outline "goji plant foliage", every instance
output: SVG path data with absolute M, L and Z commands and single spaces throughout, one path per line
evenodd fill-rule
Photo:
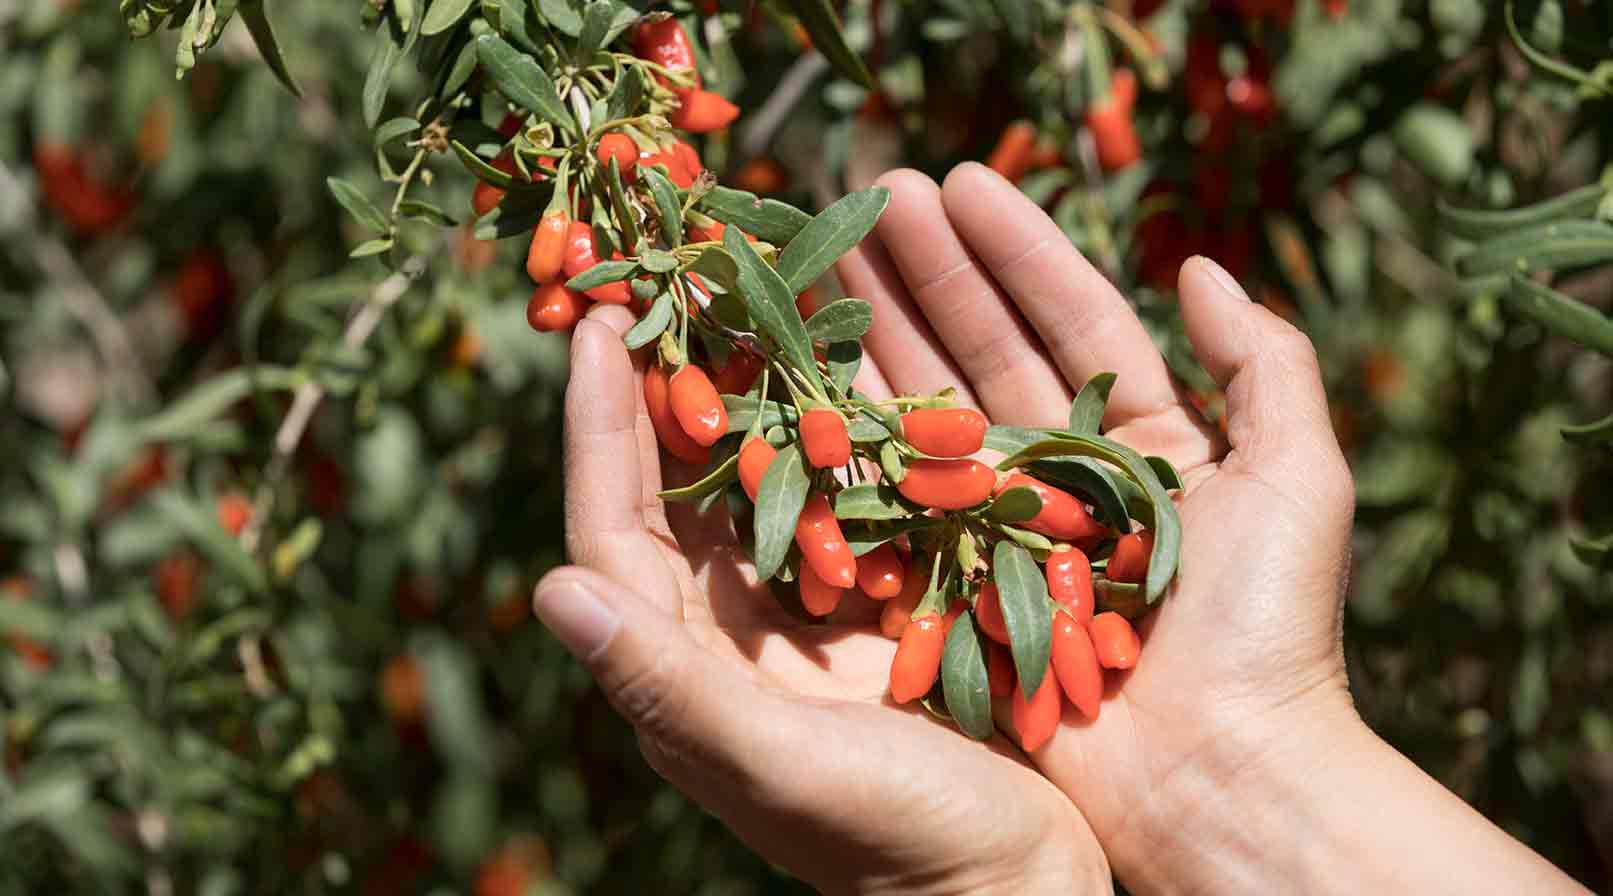
M 663 362 L 662 447 L 706 469 L 673 499 L 727 505 L 739 536 L 806 615 L 833 603 L 848 580 L 886 602 L 882 629 L 902 641 L 891 685 L 974 734 L 990 731 L 983 696 L 1009 697 L 1027 735 L 1065 698 L 1087 713 L 1098 667 L 1140 662 L 1128 622 L 1168 578 L 1169 529 L 1122 535 L 1135 493 L 1171 487 L 1169 469 L 1121 455 L 1096 433 L 1108 381 L 1087 383 L 1064 432 L 991 429 L 930 397 L 892 408 L 861 402 L 846 385 L 867 308 L 814 281 L 884 205 L 871 177 L 899 163 L 932 171 L 977 158 L 1016 180 L 1129 295 L 1210 420 L 1222 403 L 1187 353 L 1170 295 L 1177 263 L 1194 251 L 1214 256 L 1316 343 L 1360 498 L 1346 642 L 1357 703 L 1376 728 L 1487 814 L 1595 888 L 1607 886 L 1613 800 L 1613 611 L 1608 283 L 1607 133 L 1613 11 L 1593 3 L 1359 0 L 1040 2 L 1029 0 L 660 5 L 554 0 L 127 0 L 0 3 L 0 432 L 0 737 L 0 887 L 19 892 L 153 888 L 187 892 L 525 892 L 773 892 L 789 886 L 643 767 L 630 735 L 527 609 L 531 583 L 561 558 L 558 410 L 566 375 L 562 330 L 594 301 L 627 302 L 642 319 L 628 339 Z M 870 535 L 967 492 L 975 478 L 988 490 L 895 547 Z M 1024 464 L 999 488 L 957 458 L 981 443 Z M 815 533 L 834 529 L 862 552 L 852 565 L 802 539 L 793 508 Z M 850 454 L 880 473 L 843 489 L 828 472 Z M 1075 456 L 1093 462 L 1112 485 L 1058 480 Z M 597 61 L 575 100 L 573 62 Z M 549 221 L 559 253 L 531 237 Z M 566 263 L 586 233 L 587 262 Z

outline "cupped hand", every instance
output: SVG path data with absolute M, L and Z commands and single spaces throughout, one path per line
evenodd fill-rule
M 1068 705 L 1058 733 L 1031 758 L 1079 804 L 1126 885 L 1195 888 L 1204 880 L 1159 880 L 1182 854 L 1192 854 L 1195 818 L 1231 809 L 1236 780 L 1284 751 L 1327 746 L 1327 732 L 1354 719 L 1340 646 L 1340 614 L 1353 506 L 1352 481 L 1331 429 L 1315 353 L 1304 335 L 1249 298 L 1224 270 L 1200 257 L 1183 265 L 1179 286 L 1182 317 L 1200 363 L 1226 392 L 1229 421 L 1225 439 L 1193 412 L 1128 302 L 1086 261 L 1050 219 L 1006 181 L 979 165 L 963 165 L 940 187 L 916 172 L 895 172 L 881 180 L 894 196 L 873 237 L 842 261 L 839 271 L 848 293 L 873 302 L 875 325 L 864 342 L 889 391 L 928 394 L 949 386 L 996 423 L 1063 427 L 1074 390 L 1097 373 L 1118 373 L 1103 422 L 1106 434 L 1146 454 L 1163 455 L 1181 471 L 1186 485 L 1179 499 L 1184 534 L 1178 579 L 1162 604 L 1140 627 L 1145 646 L 1137 669 L 1112 679 L 1098 719 L 1088 722 Z M 998 706 L 999 723 L 1010 728 L 1008 713 Z
M 701 518 L 684 505 L 669 508 L 658 499 L 663 467 L 641 393 L 644 357 L 629 357 L 620 336 L 632 322 L 623 308 L 602 306 L 576 328 L 566 406 L 566 512 L 568 552 L 574 565 L 554 571 L 540 583 L 534 603 L 539 616 L 590 669 L 615 706 L 636 729 L 643 754 L 655 769 L 721 819 L 760 854 L 826 892 L 1112 892 L 1108 866 L 1085 821 L 1068 799 L 1001 737 L 983 748 L 911 707 L 897 707 L 884 698 L 893 646 L 851 608 L 839 626 L 805 625 L 793 619 L 755 579 L 721 510 Z M 871 364 L 865 377 L 877 382 L 880 372 Z

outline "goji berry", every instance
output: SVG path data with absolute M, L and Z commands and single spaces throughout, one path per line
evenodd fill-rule
M 901 557 L 893 545 L 887 543 L 876 548 L 858 559 L 857 584 L 864 594 L 876 600 L 885 600 L 900 594 L 905 583 L 905 568 Z
M 472 198 L 472 207 L 477 217 L 485 216 L 501 202 L 506 193 L 504 189 L 484 181 L 478 180 L 474 188 Z M 508 175 L 515 176 L 519 173 L 515 163 L 509 153 L 499 155 L 491 164 L 492 167 Z
M 31 669 L 42 672 L 49 668 L 53 662 L 53 656 L 49 648 L 37 641 L 23 634 L 13 633 L 7 638 L 12 648 Z M 20 576 L 16 576 L 0 581 L 0 591 L 10 603 L 21 603 L 30 599 L 33 591 L 33 585 L 30 579 Z
M 825 582 L 819 577 L 810 564 L 803 563 L 798 573 L 798 589 L 802 605 L 809 614 L 820 617 L 829 615 L 836 609 L 844 593 L 844 589 L 833 586 Z
M 836 411 L 824 408 L 815 408 L 805 412 L 800 419 L 799 427 L 804 450 L 810 465 L 819 468 L 835 468 L 849 463 L 851 456 L 851 445 L 844 418 Z
M 920 459 L 909 465 L 904 478 L 898 485 L 898 491 L 909 500 L 926 507 L 943 510 L 959 510 L 975 506 L 989 498 L 996 483 L 995 471 L 975 460 L 959 459 Z
M 752 437 L 746 440 L 739 453 L 738 470 L 740 481 L 744 490 L 754 503 L 759 493 L 759 487 L 768 469 L 778 452 L 762 437 Z
M 409 654 L 399 654 L 388 659 L 382 668 L 379 689 L 382 704 L 388 718 L 397 725 L 413 725 L 423 720 L 426 696 L 424 675 L 417 660 Z
M 975 605 L 975 618 L 980 629 L 995 642 L 1005 645 L 1010 644 L 1010 637 L 1001 608 L 999 588 L 993 583 L 988 582 L 981 586 Z
M 782 192 L 788 185 L 788 175 L 780 164 L 775 160 L 764 156 L 751 160 L 732 175 L 731 182 L 736 188 L 760 195 L 766 195 Z
M 596 266 L 601 260 L 598 256 L 592 227 L 584 221 L 573 221 L 567 229 L 562 257 L 562 268 L 568 279 L 574 277 Z M 610 304 L 628 304 L 631 298 L 630 288 L 626 282 L 617 281 L 584 291 L 588 297 L 597 301 Z
M 1118 613 L 1110 611 L 1096 614 L 1088 627 L 1097 659 L 1101 666 L 1105 668 L 1121 670 L 1134 668 L 1140 655 L 1140 639 L 1130 622 Z
M 940 615 L 932 613 L 911 621 L 902 633 L 890 670 L 890 694 L 897 703 L 906 703 L 928 693 L 934 685 L 938 675 L 945 637 L 945 629 Z
M 251 520 L 253 509 L 252 501 L 240 493 L 232 492 L 220 496 L 217 500 L 215 508 L 218 520 L 222 528 L 232 536 L 238 536 Z
M 1012 182 L 1017 182 L 1025 173 L 1029 157 L 1035 144 L 1037 135 L 1035 127 L 1027 121 L 1014 121 L 1004 129 L 987 160 L 987 166 Z
M 1050 553 L 1045 565 L 1049 596 L 1079 622 L 1084 624 L 1092 618 L 1094 611 L 1093 579 L 1088 557 L 1080 550 L 1075 548 L 1063 548 Z
M 160 561 L 153 574 L 155 590 L 160 603 L 171 620 L 178 622 L 188 617 L 195 606 L 197 585 L 201 572 L 201 560 L 195 553 L 187 549 L 178 549 L 168 554 Z
M 600 138 L 596 148 L 596 157 L 601 165 L 608 168 L 611 160 L 615 160 L 621 177 L 624 183 L 633 181 L 640 158 L 640 151 L 631 138 L 624 134 L 610 133 Z
M 826 496 L 820 493 L 809 497 L 798 519 L 795 532 L 795 540 L 807 565 L 828 585 L 840 588 L 851 588 L 856 582 L 857 562 Z
M 1092 640 L 1085 627 L 1067 613 L 1057 612 L 1054 616 L 1051 646 L 1051 663 L 1058 682 L 1071 703 L 1086 717 L 1094 720 L 1098 717 L 1103 688 L 1103 676 Z
M 899 639 L 910 621 L 912 614 L 922 599 L 929 585 L 928 570 L 917 564 L 909 566 L 905 576 L 902 591 L 895 597 L 886 602 L 881 612 L 880 621 L 881 632 L 886 638 Z
M 661 150 L 640 153 L 637 163 L 639 167 L 654 167 L 659 166 L 665 169 L 666 175 L 675 185 L 684 188 L 691 187 L 698 173 L 690 170 L 684 160 L 671 148 Z
M 540 333 L 571 329 L 587 311 L 589 302 L 583 294 L 570 289 L 560 282 L 551 282 L 537 287 L 531 297 L 526 309 L 527 321 L 532 328 Z
M 695 89 L 684 94 L 678 107 L 667 116 L 673 127 L 692 133 L 705 133 L 722 129 L 732 123 L 739 115 L 739 108 L 721 95 L 701 89 Z
M 676 139 L 672 142 L 670 152 L 672 156 L 682 163 L 683 167 L 688 174 L 691 182 L 706 169 L 697 151 L 688 143 L 680 139 Z M 680 186 L 688 186 L 688 184 L 680 184 Z
M 1089 105 L 1083 120 L 1093 136 L 1100 165 L 1105 171 L 1117 171 L 1128 167 L 1140 158 L 1141 149 L 1132 114 L 1137 88 L 1136 75 L 1128 69 L 1119 69 L 1113 74 L 1110 96 Z
M 989 688 L 989 692 L 992 697 L 1009 697 L 1013 692 L 1015 681 L 1015 672 L 1011 654 L 1008 648 L 996 643 L 988 643 L 986 656 Z
M 901 416 L 902 437 L 916 449 L 928 455 L 943 458 L 959 458 L 973 454 L 981 449 L 989 423 L 983 414 L 976 410 L 967 408 L 935 408 L 909 411 Z
M 563 210 L 553 210 L 545 213 L 535 228 L 526 263 L 527 273 L 535 283 L 542 285 L 553 282 L 565 267 L 568 236 L 574 225 Z
M 668 375 L 660 365 L 652 365 L 646 372 L 644 378 L 644 392 L 648 413 L 660 444 L 667 452 L 680 460 L 693 465 L 705 465 L 709 459 L 709 447 L 698 444 L 684 431 L 672 409 L 670 396 L 671 390 Z
M 1106 577 L 1116 582 L 1133 583 L 1141 583 L 1145 581 L 1153 544 L 1153 533 L 1146 531 L 1134 533 L 1129 533 L 1120 537 L 1110 558 L 1106 570 Z
M 658 21 L 641 23 L 634 34 L 633 43 L 635 55 L 675 71 L 685 71 L 692 77 L 694 87 L 699 88 L 702 83 L 696 64 L 696 56 L 687 34 L 680 23 L 674 18 L 669 17 Z
M 672 409 L 683 430 L 698 444 L 708 447 L 727 433 L 728 417 L 723 401 L 703 369 L 689 363 L 674 373 L 670 380 Z
M 763 368 L 765 363 L 762 358 L 748 351 L 737 349 L 730 351 L 724 366 L 715 373 L 713 381 L 720 394 L 744 395 L 749 392 Z
M 691 242 L 722 242 L 726 227 L 721 221 L 713 220 L 710 226 L 700 226 L 690 225 L 686 230 L 686 237 Z
M 1013 488 L 1030 488 L 1042 502 L 1042 507 L 1035 517 L 1020 524 L 1024 528 L 1056 539 L 1084 545 L 1100 540 L 1108 530 L 1090 515 L 1082 502 L 1068 493 L 1045 484 L 1026 474 L 1014 471 L 995 489 L 998 494 Z
M 1055 681 L 1055 674 L 1050 662 L 1035 693 L 1027 698 L 1025 694 L 1023 680 L 1015 684 L 1012 700 L 1012 717 L 1015 729 L 1019 732 L 1022 749 L 1027 753 L 1034 752 L 1047 742 L 1056 730 L 1060 719 L 1061 703 L 1058 686 Z

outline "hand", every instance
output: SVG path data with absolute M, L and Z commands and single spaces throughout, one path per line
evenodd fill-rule
M 722 512 L 701 518 L 682 505 L 669 510 L 656 496 L 662 479 L 657 447 L 642 399 L 642 359 L 631 359 L 620 338 L 632 321 L 623 307 L 600 306 L 578 326 L 572 342 L 572 379 L 566 400 L 566 513 L 568 550 L 575 565 L 551 572 L 537 588 L 538 615 L 593 672 L 616 707 L 636 729 L 644 756 L 656 770 L 716 815 L 762 855 L 827 892 L 1113 892 L 1108 867 L 1085 821 L 1066 798 L 1000 736 L 985 749 L 930 719 L 922 709 L 896 707 L 884 698 L 894 646 L 872 626 L 809 626 L 794 621 L 756 581 Z
M 1352 479 L 1333 435 L 1315 353 L 1304 335 L 1247 297 L 1227 272 L 1201 257 L 1184 264 L 1179 285 L 1182 318 L 1199 360 L 1228 396 L 1226 441 L 1191 410 L 1131 307 L 1039 209 L 1003 179 L 976 164 L 954 170 L 942 188 L 914 171 L 884 177 L 894 196 L 873 237 L 842 261 L 839 271 L 848 293 L 874 303 L 874 325 L 864 343 L 890 391 L 927 394 L 949 386 L 997 423 L 1063 427 L 1075 388 L 1105 370 L 1119 374 L 1104 419 L 1105 433 L 1144 453 L 1165 456 L 1183 473 L 1181 570 L 1172 591 L 1140 627 L 1145 646 L 1137 669 L 1116 679 L 1095 723 L 1068 707 L 1060 730 L 1032 759 L 1083 809 L 1123 884 L 1134 890 L 1318 891 L 1334 885 L 1355 892 L 1420 882 L 1433 889 L 1533 892 L 1565 880 L 1370 735 L 1351 705 L 1340 642 L 1353 501 Z M 1010 728 L 1010 714 L 998 707 L 999 725 Z

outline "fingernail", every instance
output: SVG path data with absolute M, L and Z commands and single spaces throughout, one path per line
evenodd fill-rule
M 1204 256 L 1194 256 L 1194 260 L 1201 264 L 1204 269 L 1229 297 L 1244 302 L 1250 301 L 1249 296 L 1228 271 L 1214 261 Z
M 563 581 L 539 586 L 534 601 L 534 609 L 541 620 L 567 648 L 573 655 L 584 661 L 591 661 L 606 649 L 620 627 L 620 617 L 593 592 L 576 582 Z

